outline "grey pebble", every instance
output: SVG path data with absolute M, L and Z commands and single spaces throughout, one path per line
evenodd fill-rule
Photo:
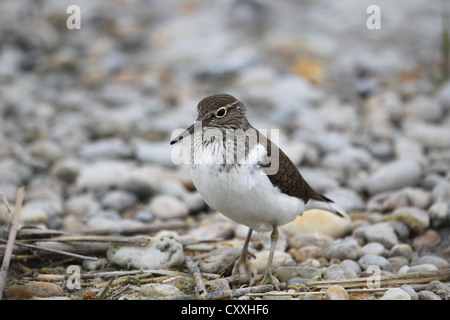
M 419 300 L 418 294 L 417 293 L 412 286 L 407 284 L 403 284 L 401 287 L 401 289 L 407 293 L 411 298 L 411 300 Z
M 385 258 L 381 256 L 371 254 L 367 254 L 359 259 L 358 262 L 360 265 L 362 269 L 367 270 L 369 267 L 374 265 L 380 267 L 380 269 L 388 271 L 393 271 L 392 266 L 390 262 Z
M 418 296 L 419 300 L 442 300 L 440 296 L 431 291 L 425 290 L 418 292 Z
M 372 195 L 383 191 L 393 190 L 408 186 L 413 186 L 419 182 L 423 172 L 421 165 L 413 159 L 404 158 L 383 165 L 373 172 L 369 178 L 368 182 L 368 190 Z
M 160 218 L 164 219 L 181 218 L 187 216 L 189 212 L 189 209 L 184 202 L 175 197 L 168 195 L 155 195 L 150 201 L 148 208 L 153 215 Z
M 350 268 L 348 268 L 344 265 L 338 264 L 333 264 L 326 269 L 322 276 L 324 280 L 335 280 L 351 278 L 355 278 L 358 276 L 354 269 Z
M 360 249 L 358 252 L 358 257 L 360 258 L 367 254 L 371 254 L 383 256 L 386 256 L 386 250 L 384 246 L 380 243 L 376 242 L 371 242 L 369 243 L 368 243 L 362 247 Z
M 398 238 L 392 225 L 388 222 L 381 222 L 369 226 L 364 229 L 364 238 L 369 242 L 377 242 L 383 245 L 389 249 L 397 244 L 398 244 Z
M 349 238 L 347 239 L 337 239 L 332 242 L 327 244 L 323 247 L 322 252 L 323 256 L 328 259 L 335 258 L 342 260 L 349 259 L 356 260 L 358 256 L 358 252 L 360 248 L 359 242 L 355 239 Z
M 419 272 L 432 271 L 438 270 L 438 269 L 435 265 L 431 264 L 422 264 L 418 265 L 412 266 L 408 268 L 407 273 Z

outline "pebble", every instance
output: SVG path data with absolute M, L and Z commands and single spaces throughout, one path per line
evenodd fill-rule
M 427 212 L 421 209 L 413 207 L 403 207 L 395 210 L 393 213 L 386 215 L 384 219 L 388 221 L 400 221 L 407 225 L 411 232 L 417 234 L 421 234 L 425 232 L 429 226 L 430 222 L 429 216 Z
M 389 249 L 398 244 L 398 238 L 396 234 L 393 226 L 388 222 L 381 222 L 365 227 L 363 231 L 364 238 L 369 242 L 377 242 Z
M 60 296 L 64 293 L 63 289 L 59 286 L 53 283 L 45 282 L 34 282 L 21 285 L 14 285 L 7 289 L 5 293 L 5 297 L 27 298 L 38 297 L 49 297 Z
M 130 192 L 125 191 L 121 190 L 112 190 L 104 195 L 101 201 L 102 207 L 114 210 L 119 211 L 119 212 L 132 207 L 137 204 L 137 199 L 136 195 Z
M 389 255 L 390 257 L 399 256 L 405 257 L 408 261 L 411 261 L 413 257 L 413 252 L 412 247 L 408 244 L 401 243 L 403 244 L 398 244 L 392 247 L 389 253 Z
M 434 280 L 427 284 L 425 290 L 430 291 L 434 293 L 439 296 L 442 300 L 447 300 L 450 296 L 450 288 L 448 284 L 447 285 L 438 280 Z
M 145 284 L 140 287 L 139 292 L 141 294 L 148 297 L 153 298 L 158 298 L 168 296 L 177 296 L 181 295 L 182 292 L 177 288 L 171 285 L 156 283 L 148 283 L 150 284 Z
M 410 264 L 413 266 L 417 265 L 430 264 L 435 266 L 439 269 L 445 269 L 449 267 L 449 264 L 445 259 L 438 256 L 428 254 L 423 256 L 422 256 L 416 260 L 415 260 Z
M 360 248 L 360 246 L 357 240 L 350 238 L 345 239 L 338 239 L 328 244 L 323 247 L 322 252 L 323 256 L 328 259 L 335 258 L 341 260 L 349 259 L 356 260 L 358 256 L 358 252 Z
M 333 237 L 340 237 L 346 235 L 350 231 L 351 221 L 347 214 L 344 218 L 339 217 L 331 212 L 319 209 L 312 209 L 304 212 L 293 221 L 281 227 L 281 228 L 286 234 L 291 235 L 299 233 L 307 233 L 318 232 Z
M 358 261 L 358 262 L 362 269 L 367 270 L 367 268 L 374 265 L 380 267 L 380 269 L 388 271 L 392 271 L 393 269 L 391 263 L 385 258 L 384 257 L 372 254 L 368 254 L 361 257 Z
M 420 163 L 413 159 L 404 158 L 383 165 L 373 172 L 369 178 L 367 184 L 369 193 L 374 194 L 385 191 L 398 189 L 407 186 L 413 186 L 420 182 L 423 172 Z
M 155 195 L 151 200 L 148 206 L 149 211 L 154 215 L 159 218 L 166 219 L 181 218 L 186 216 L 189 214 L 189 210 L 185 203 L 175 197 L 168 195 Z
M 401 288 L 392 288 L 388 290 L 387 290 L 382 297 L 381 300 L 412 300 L 411 296 Z
M 293 259 L 291 255 L 285 252 L 275 250 L 273 258 L 272 269 L 275 270 L 282 266 L 290 266 L 295 265 L 295 261 Z M 251 261 L 258 271 L 258 273 L 263 274 L 266 269 L 270 251 L 268 250 L 263 250 L 255 254 L 255 259 Z
M 439 269 L 435 266 L 436 265 L 431 264 L 422 264 L 418 265 L 412 266 L 408 268 L 407 273 L 419 272 L 434 271 Z
M 358 256 L 359 258 L 362 257 L 367 254 L 372 254 L 376 255 L 385 256 L 386 254 L 386 250 L 384 246 L 380 243 L 376 242 L 371 242 L 369 243 L 368 243 L 362 247 L 360 249 L 358 252 Z
M 342 286 L 336 285 L 331 285 L 326 291 L 324 295 L 326 300 L 349 300 L 349 296 L 347 292 Z
M 324 280 L 335 280 L 353 278 L 357 278 L 358 276 L 354 269 L 349 268 L 344 265 L 340 264 L 333 264 L 326 269 L 322 276 Z
M 300 233 L 296 234 L 289 238 L 289 245 L 294 248 L 298 248 L 299 249 L 308 246 L 314 246 L 321 247 L 333 241 L 333 237 L 323 234 L 319 232 L 312 232 L 310 233 Z
M 425 290 L 423 290 L 418 293 L 419 300 L 442 300 L 440 296 L 435 293 L 431 291 Z
M 424 234 L 417 236 L 413 239 L 413 246 L 416 251 L 421 251 L 421 250 L 433 247 L 438 244 L 441 240 L 439 235 L 436 231 L 432 230 L 427 230 Z
M 109 247 L 107 251 L 107 258 L 109 262 L 113 263 L 125 268 L 146 269 L 167 269 L 182 264 L 184 261 L 184 256 L 182 244 L 178 239 L 178 235 L 176 233 L 169 231 L 161 231 L 155 235 L 147 245 L 143 246 L 139 246 L 112 244 Z
M 407 293 L 411 298 L 411 300 L 419 300 L 418 294 L 417 293 L 413 288 L 412 286 L 407 284 L 403 284 L 400 289 L 401 289 Z
M 276 271 L 276 277 L 282 282 L 286 282 L 291 279 L 295 277 L 312 280 L 317 280 L 321 275 L 320 269 L 307 266 L 281 266 Z

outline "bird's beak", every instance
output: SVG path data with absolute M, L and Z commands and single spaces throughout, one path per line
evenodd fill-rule
M 201 127 L 201 121 L 197 121 L 195 122 L 183 132 L 175 138 L 176 139 L 171 140 L 170 145 L 173 145 L 179 142 L 184 138 L 194 133 L 194 131 Z

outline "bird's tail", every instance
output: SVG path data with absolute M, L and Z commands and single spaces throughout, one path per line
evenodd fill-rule
M 310 199 L 305 206 L 305 210 L 312 209 L 321 209 L 329 211 L 335 214 L 340 217 L 344 218 L 345 216 L 342 209 L 338 208 L 334 203 L 334 201 L 325 196 L 321 194 L 317 194 L 314 198 Z

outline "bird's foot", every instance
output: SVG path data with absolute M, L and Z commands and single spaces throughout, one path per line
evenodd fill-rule
M 250 284 L 250 285 L 254 285 L 260 283 L 261 285 L 266 284 L 272 284 L 275 289 L 275 290 L 280 291 L 280 289 L 278 285 L 280 283 L 278 279 L 275 276 L 274 277 L 270 268 L 269 268 L 265 271 L 264 275 L 257 275 L 259 276 L 253 278 Z
M 243 274 L 247 276 L 250 281 L 251 281 L 253 277 L 257 274 L 257 270 L 255 266 L 249 260 L 248 256 L 255 258 L 255 255 L 251 253 L 246 250 L 243 250 L 240 255 L 237 256 L 229 263 L 222 269 L 220 270 L 220 274 L 223 275 L 231 270 L 231 276 L 234 276 Z

